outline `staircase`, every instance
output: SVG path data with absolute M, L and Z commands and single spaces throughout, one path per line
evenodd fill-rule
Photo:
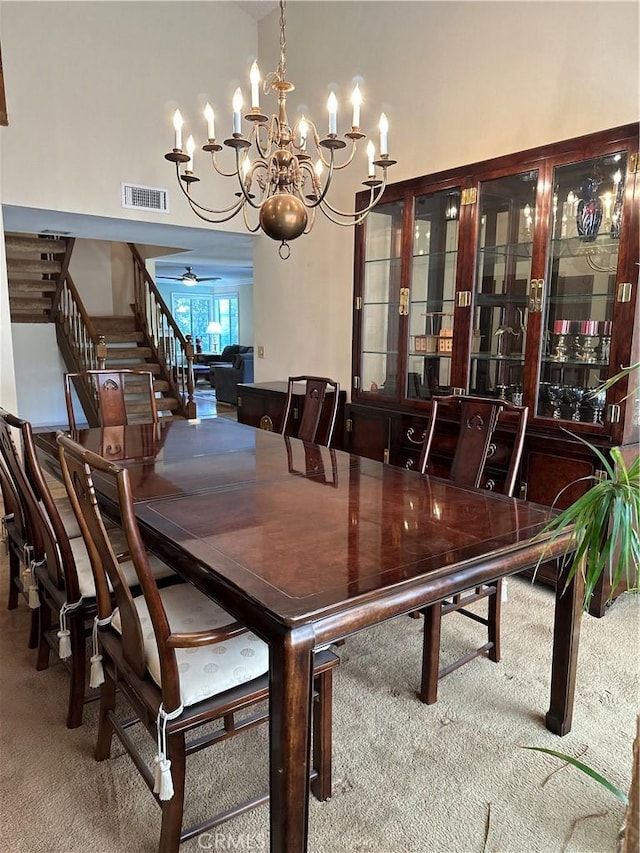
M 21 234 L 5 234 L 9 304 L 12 323 L 55 323 L 58 345 L 68 372 L 78 373 L 88 369 L 105 368 L 143 369 L 153 373 L 158 414 L 163 420 L 197 416 L 193 397 L 193 346 L 184 339 L 158 293 L 135 246 L 130 243 L 135 281 L 135 303 L 129 316 L 88 316 L 68 270 L 75 239 Z M 86 393 L 80 396 L 89 424 L 97 423 L 98 415 L 87 383 Z M 127 400 L 127 413 L 136 417 L 142 405 L 134 393 Z
M 181 407 L 179 399 L 172 394 L 169 382 L 163 378 L 160 364 L 153 360 L 153 350 L 147 344 L 144 333 L 138 328 L 135 316 L 98 316 L 90 318 L 97 336 L 104 337 L 106 348 L 105 369 L 117 369 L 124 368 L 150 371 L 154 376 L 153 386 L 156 393 L 156 407 L 160 418 L 167 419 L 175 419 Z M 127 412 L 131 415 L 147 412 L 146 402 L 138 403 L 133 396 L 126 401 Z
M 6 234 L 5 239 L 11 320 L 15 323 L 44 323 L 51 322 L 52 301 L 57 288 L 57 284 L 62 268 L 68 245 L 64 238 L 50 237 L 40 237 L 35 235 Z

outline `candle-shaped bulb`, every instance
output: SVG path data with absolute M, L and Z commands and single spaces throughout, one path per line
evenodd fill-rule
M 362 95 L 359 88 L 359 84 L 356 84 L 351 97 L 351 101 L 353 108 L 352 126 L 357 129 L 360 125 L 360 107 L 362 103 Z
M 215 137 L 214 112 L 210 104 L 208 102 L 204 110 L 204 115 L 207 122 L 207 131 L 208 139 L 214 139 Z
M 305 117 L 303 115 L 299 123 L 300 142 L 299 146 L 302 151 L 306 151 L 306 146 L 308 130 L 308 124 Z
M 321 159 L 318 159 L 314 167 L 315 174 L 318 181 L 321 179 L 323 170 L 323 164 Z
M 375 168 L 374 164 L 375 156 L 375 146 L 372 140 L 369 140 L 366 151 L 367 151 L 368 167 L 368 176 L 371 178 L 375 177 Z
M 327 106 L 329 114 L 329 134 L 334 136 L 337 132 L 337 99 L 334 92 L 331 93 L 328 99 Z
M 174 114 L 173 119 L 173 124 L 175 132 L 174 148 L 181 150 L 182 148 L 182 135 L 183 119 L 179 110 L 177 109 Z
M 252 109 L 259 109 L 259 92 L 260 74 L 257 62 L 254 60 L 250 70 L 251 94 L 251 103 Z
M 619 184 L 622 178 L 621 170 L 617 170 L 614 174 L 613 176 L 613 180 L 614 184 Z
M 388 156 L 388 134 L 389 124 L 386 115 L 382 113 L 379 121 L 380 143 L 380 154 L 382 158 Z
M 193 171 L 193 160 L 195 148 L 195 142 L 192 135 L 190 135 L 187 140 L 186 147 L 187 153 L 189 157 L 189 161 L 186 165 L 186 170 Z
M 241 112 L 243 104 L 243 99 L 241 89 L 237 88 L 232 99 L 233 113 L 233 134 L 241 134 Z
M 567 196 L 567 202 L 572 205 L 575 202 L 576 198 L 575 193 L 571 190 L 570 190 Z
M 251 166 L 251 162 L 249 157 L 250 156 L 246 155 L 243 160 L 242 165 L 242 172 L 243 180 L 246 181 L 247 175 Z

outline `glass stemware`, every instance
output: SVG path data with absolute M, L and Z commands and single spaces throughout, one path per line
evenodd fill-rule
M 589 390 L 588 394 L 591 405 L 593 409 L 593 418 L 592 422 L 595 424 L 602 424 L 602 413 L 604 409 L 606 401 L 606 390 L 599 388 L 594 388 Z
M 546 389 L 547 396 L 552 407 L 552 417 L 555 419 L 561 419 L 561 411 L 560 407 L 563 398 L 564 390 L 563 386 L 555 384 L 549 384 Z

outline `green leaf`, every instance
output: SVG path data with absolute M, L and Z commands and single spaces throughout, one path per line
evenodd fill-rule
M 574 766 L 581 771 L 596 781 L 604 787 L 617 798 L 626 806 L 628 805 L 628 798 L 625 792 L 615 786 L 604 777 L 592 768 L 586 765 L 569 755 L 545 748 L 533 746 L 524 746 L 523 748 L 548 754 Z

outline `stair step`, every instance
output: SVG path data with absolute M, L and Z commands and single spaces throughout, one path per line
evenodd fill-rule
M 44 260 L 36 258 L 15 258 L 13 259 L 7 259 L 7 275 L 10 280 L 14 277 L 20 277 L 20 273 L 59 274 L 61 269 L 61 263 L 56 260 Z
M 131 377 L 128 377 L 126 386 L 127 390 L 127 393 L 136 394 L 146 394 L 147 385 L 145 380 Z M 157 393 L 161 393 L 169 390 L 169 383 L 165 380 L 153 378 L 153 390 Z
M 130 330 L 119 332 L 99 330 L 96 329 L 97 334 L 103 335 L 107 344 L 107 345 L 121 343 L 135 345 L 135 344 L 144 342 L 145 338 L 144 333 L 132 330 Z
M 15 295 L 11 293 L 9 299 L 11 312 L 27 312 L 31 311 L 35 312 L 51 310 L 51 299 L 45 297 L 39 298 L 33 295 L 25 296 Z
M 20 296 L 40 292 L 44 293 L 55 292 L 57 288 L 57 282 L 53 280 L 37 279 L 18 279 L 12 278 L 10 286 L 11 295 Z
M 11 323 L 26 323 L 30 324 L 37 323 L 50 323 L 48 312 L 35 314 L 27 311 L 24 312 L 11 309 Z
M 5 246 L 7 258 L 29 254 L 55 254 L 57 255 L 66 253 L 67 244 L 65 239 L 56 239 L 52 237 L 39 237 L 32 235 L 9 234 L 5 236 Z
M 129 315 L 123 316 L 99 316 L 91 317 L 94 327 L 99 334 L 107 334 L 118 333 L 128 331 L 137 332 L 136 320 L 134 316 Z
M 130 359 L 135 360 L 143 360 L 152 356 L 152 350 L 147 347 L 113 347 L 107 346 L 107 359 L 110 360 L 114 359 L 121 360 L 126 360 Z
M 149 405 L 147 400 L 143 399 L 139 401 L 131 400 L 127 397 L 126 405 L 127 413 L 136 414 L 144 413 L 149 411 Z M 179 401 L 175 398 L 161 397 L 156 399 L 156 407 L 158 411 L 173 411 L 179 408 Z
M 157 364 L 145 362 L 140 362 L 136 363 L 129 361 L 122 362 L 118 360 L 107 359 L 106 364 L 106 369 L 140 369 L 151 372 L 155 375 L 160 374 L 160 366 Z

